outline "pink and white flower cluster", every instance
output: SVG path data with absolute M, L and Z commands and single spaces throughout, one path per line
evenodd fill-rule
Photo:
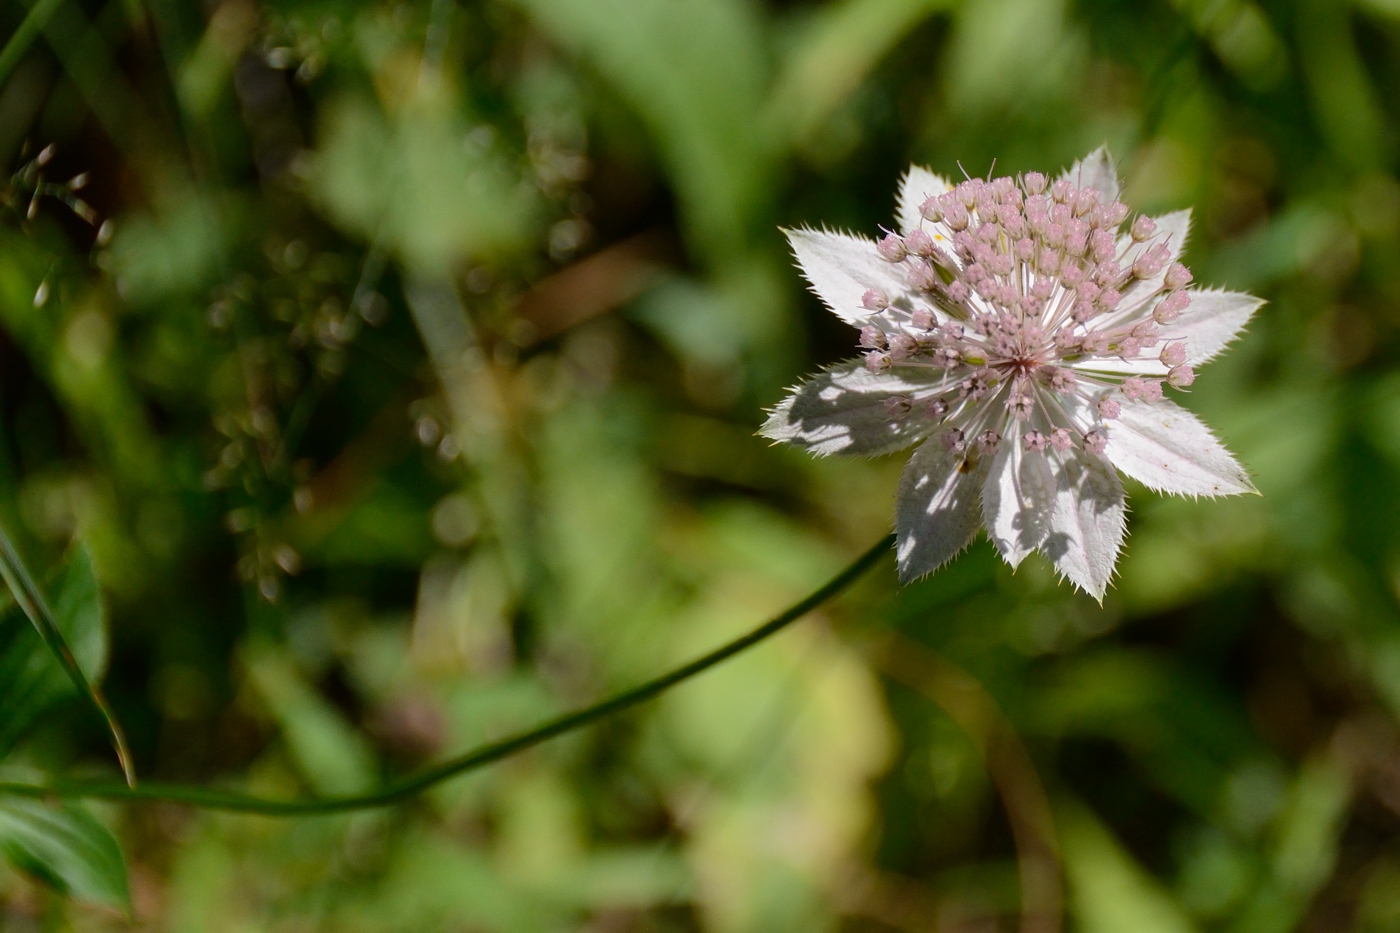
M 1125 533 L 1125 499 L 1115 468 L 1156 490 L 1199 497 L 1253 492 L 1247 473 L 1194 416 L 1164 396 L 1164 385 L 1182 389 L 1194 383 L 1196 367 L 1218 354 L 1263 302 L 1246 294 L 1191 288 L 1192 273 L 1179 261 L 1189 228 L 1189 211 L 1129 220 L 1110 156 L 1101 148 L 1054 181 L 1039 173 L 951 184 L 918 166 L 906 173 L 899 197 L 899 229 L 878 240 L 806 229 L 787 232 L 797 260 L 816 292 L 841 319 L 859 328 L 864 357 L 834 366 L 798 388 L 774 410 L 762 433 L 817 453 L 882 454 L 923 441 L 904 471 L 896 512 L 898 566 L 904 581 L 929 573 L 963 550 L 981 527 L 1012 567 L 1038 549 L 1072 582 L 1100 599 L 1108 586 Z

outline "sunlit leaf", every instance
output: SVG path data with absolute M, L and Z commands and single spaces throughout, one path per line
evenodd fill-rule
M 108 829 L 79 804 L 50 804 L 25 800 L 3 799 L 0 803 L 0 849 L 13 865 L 39 878 L 62 893 L 87 901 L 122 908 L 129 905 L 129 892 L 125 862 L 116 840 Z

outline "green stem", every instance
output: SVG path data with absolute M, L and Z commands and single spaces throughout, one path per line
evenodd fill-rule
M 0 526 L 0 575 L 50 651 L 60 663 L 80 695 L 86 698 L 107 726 L 120 765 L 128 787 L 134 787 L 136 782 L 134 767 L 124 734 L 119 722 L 99 689 L 88 680 L 66 642 L 44 595 L 28 571 L 4 528 Z
M 658 696 L 666 690 L 717 665 L 773 635 L 839 594 L 871 567 L 891 548 L 893 536 L 885 537 L 820 588 L 763 625 L 701 657 L 641 685 L 582 710 L 567 714 L 519 735 L 478 748 L 365 795 L 287 800 L 277 800 L 192 786 L 143 783 L 137 788 L 109 782 L 61 782 L 49 785 L 0 783 L 0 798 L 7 795 L 35 798 L 82 798 L 121 801 L 160 801 L 181 803 L 201 808 L 276 816 L 318 815 L 382 807 L 407 799 L 449 779 L 486 766 Z
M 29 11 L 15 32 L 0 51 L 0 83 L 5 81 L 53 14 L 62 0 L 40 0 Z

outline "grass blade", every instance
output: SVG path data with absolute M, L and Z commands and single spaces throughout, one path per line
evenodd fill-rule
M 88 680 L 65 640 L 47 600 L 22 561 L 8 534 L 0 526 L 0 573 L 20 607 L 33 624 L 46 645 L 57 659 L 80 694 L 86 697 L 108 727 L 114 748 L 128 786 L 135 786 L 135 772 L 124 734 L 118 721 L 98 688 Z
M 5 81 L 63 0 L 39 0 L 30 10 L 15 32 L 0 51 L 0 84 Z

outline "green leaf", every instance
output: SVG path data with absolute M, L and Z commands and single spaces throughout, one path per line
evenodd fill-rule
M 73 695 L 75 689 L 71 678 L 16 602 L 0 613 L 0 759 L 4 758 L 31 725 L 55 704 Z M 75 546 L 61 566 L 51 587 L 53 619 L 58 633 L 70 649 L 81 673 L 91 682 L 101 678 L 107 662 L 106 615 L 87 549 Z
M 953 5 L 950 0 L 842 0 L 819 8 L 785 58 L 766 110 L 768 125 L 780 128 L 789 143 L 807 143 L 815 130 L 857 90 L 884 56 L 926 18 Z
M 675 184 L 691 240 L 710 257 L 727 255 L 747 241 L 747 232 L 769 191 L 772 163 L 755 116 L 760 111 L 767 77 L 762 39 L 765 29 L 752 0 L 512 0 L 529 12 L 560 44 L 576 52 L 610 82 L 644 122 Z
M 463 146 L 470 131 L 451 99 L 441 95 L 420 101 L 412 111 L 387 118 L 370 101 L 348 96 L 330 107 L 322 128 L 315 185 L 319 200 L 337 225 L 375 241 L 381 240 L 413 268 L 438 270 L 464 256 L 489 257 L 520 248 L 532 234 L 537 201 L 521 184 L 511 166 L 487 144 Z
M 41 0 L 31 8 L 18 28 L 0 51 L 0 82 L 5 81 L 41 32 L 61 0 Z
M 1182 906 L 1122 847 L 1109 830 L 1091 812 L 1079 805 L 1064 805 L 1058 820 L 1066 873 L 1071 888 L 1074 916 L 1082 933 L 1193 933 L 1197 928 Z
M 0 851 L 16 867 L 39 878 L 63 894 L 82 900 L 122 908 L 129 907 L 129 889 L 125 863 L 117 842 L 112 833 L 84 808 L 76 803 L 50 804 L 35 801 L 10 799 L 0 802 Z

